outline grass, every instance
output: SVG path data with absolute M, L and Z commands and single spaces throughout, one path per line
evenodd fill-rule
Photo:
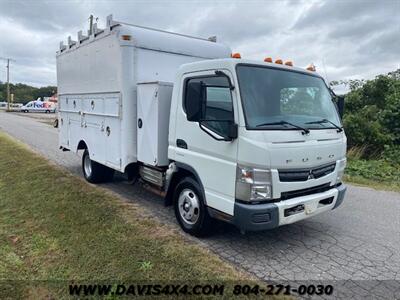
M 53 165 L 4 134 L 0 133 L 0 293 L 4 298 L 59 298 L 64 296 L 69 281 L 88 281 L 97 283 L 102 280 L 137 282 L 150 281 L 163 282 L 170 281 L 187 283 L 198 282 L 229 282 L 233 283 L 250 279 L 249 275 L 240 272 L 210 252 L 188 241 L 181 235 L 166 225 L 145 217 L 141 207 L 126 203 L 105 189 L 93 186 Z M 32 283 L 42 280 L 47 283 L 40 287 L 32 287 Z M 62 288 L 53 288 L 49 282 L 62 282 Z M 24 282 L 31 285 L 17 284 Z
M 344 179 L 347 182 L 359 185 L 367 186 L 382 190 L 400 191 L 400 167 L 399 163 L 393 160 L 377 155 L 375 159 L 369 159 L 367 160 L 362 158 L 366 147 L 353 147 L 347 152 L 348 162 Z
M 400 167 L 385 160 L 355 160 L 350 158 L 347 165 L 344 178 L 345 182 L 351 183 L 357 185 L 366 186 L 374 188 L 380 190 L 388 190 L 400 192 Z

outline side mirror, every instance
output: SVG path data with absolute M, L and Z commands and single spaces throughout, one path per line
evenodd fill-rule
M 201 120 L 202 118 L 203 96 L 203 87 L 201 82 L 188 82 L 187 87 L 185 98 L 185 106 L 187 118 L 188 121 L 192 121 L 197 122 Z
M 339 115 L 341 119 L 343 118 L 344 110 L 345 101 L 344 103 L 345 97 L 343 96 L 337 96 L 337 106 Z

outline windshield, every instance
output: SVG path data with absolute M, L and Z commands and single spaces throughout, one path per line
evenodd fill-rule
M 246 122 L 247 129 L 296 129 L 296 127 L 290 125 L 288 122 L 301 127 L 310 129 L 333 128 L 341 125 L 332 97 L 327 87 L 321 78 L 314 76 L 292 71 L 272 68 L 247 65 L 237 65 L 237 73 Z

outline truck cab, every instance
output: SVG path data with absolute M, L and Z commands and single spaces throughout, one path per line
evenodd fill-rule
M 342 177 L 346 163 L 346 137 L 342 128 L 341 121 L 331 93 L 321 76 L 314 72 L 285 65 L 240 59 L 227 58 L 186 64 L 179 69 L 174 85 L 170 116 L 168 157 L 180 168 L 190 170 L 197 185 L 186 184 L 175 197 L 177 218 L 183 228 L 190 232 L 196 232 L 196 225 L 202 217 L 201 213 L 233 223 L 243 231 L 264 230 L 295 222 L 338 207 L 343 200 L 346 188 L 342 183 Z M 200 211 L 203 204 L 208 212 Z

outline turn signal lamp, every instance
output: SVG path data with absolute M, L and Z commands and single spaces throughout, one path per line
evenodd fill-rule
M 240 59 L 241 57 L 240 53 L 232 53 L 231 56 L 233 58 Z
M 287 66 L 291 66 L 292 67 L 293 66 L 293 62 L 291 61 L 286 61 L 285 64 Z
M 272 63 L 273 61 L 271 57 L 266 57 L 264 60 L 264 62 Z
M 306 69 L 306 70 L 314 72 L 316 71 L 316 66 L 315 68 L 314 64 L 311 64 L 307 66 Z
M 283 64 L 283 63 L 282 59 L 277 59 L 276 61 L 275 59 L 275 64 Z

